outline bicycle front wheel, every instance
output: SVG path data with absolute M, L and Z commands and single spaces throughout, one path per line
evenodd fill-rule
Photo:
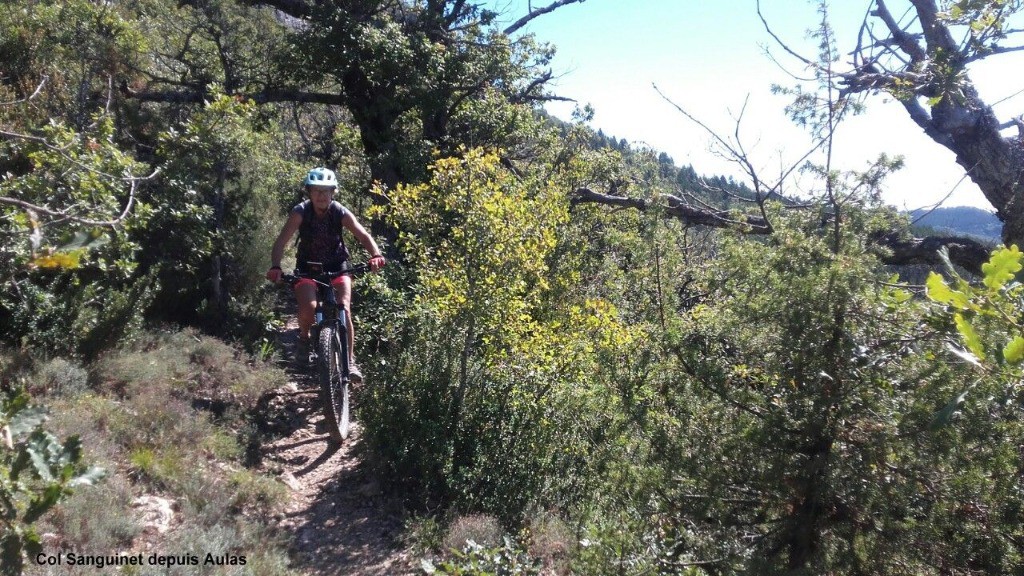
M 320 332 L 318 342 L 318 361 L 317 372 L 321 402 L 329 435 L 334 442 L 340 443 L 349 436 L 349 403 L 347 335 L 334 328 L 325 326 Z

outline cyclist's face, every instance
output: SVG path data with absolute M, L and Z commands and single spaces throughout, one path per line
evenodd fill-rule
M 309 186 L 308 191 L 309 195 L 315 207 L 322 210 L 326 209 L 330 204 L 333 198 L 334 188 L 332 187 L 320 186 Z

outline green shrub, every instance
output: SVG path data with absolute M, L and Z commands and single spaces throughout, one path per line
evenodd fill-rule
M 39 394 L 59 396 L 65 395 L 72 396 L 84 391 L 88 388 L 88 371 L 77 363 L 66 359 L 57 357 L 50 360 L 39 366 L 30 378 L 31 390 Z
M 445 536 L 445 530 L 443 524 L 435 516 L 423 516 L 411 515 L 405 522 L 403 533 L 405 539 L 409 544 L 411 549 L 420 554 L 425 555 L 440 550 Z
M 217 428 L 211 431 L 209 435 L 202 439 L 199 449 L 203 452 L 210 455 L 213 459 L 224 461 L 240 461 L 244 456 L 244 449 L 240 444 L 236 436 L 221 428 Z
M 242 511 L 249 511 L 266 516 L 278 509 L 289 500 L 291 493 L 289 488 L 277 479 L 253 472 L 247 469 L 241 469 L 230 473 L 228 480 L 232 493 L 231 506 Z
M 426 559 L 422 561 L 421 566 L 426 573 L 456 576 L 513 576 L 540 575 L 542 567 L 539 559 L 533 558 L 506 536 L 501 545 L 487 547 L 470 541 L 460 550 L 456 550 L 451 553 L 451 559 L 436 561 Z

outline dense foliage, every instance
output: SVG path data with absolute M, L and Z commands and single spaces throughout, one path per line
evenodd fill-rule
M 281 498 L 279 485 L 248 470 L 244 449 L 259 441 L 251 427 L 259 397 L 281 374 L 209 337 L 209 333 L 272 357 L 273 302 L 260 286 L 285 210 L 301 199 L 300 178 L 314 164 L 338 169 L 339 199 L 371 226 L 392 264 L 356 285 L 357 349 L 368 380 L 356 413 L 375 470 L 421 525 L 450 524 L 449 538 L 437 538 L 423 569 L 440 573 L 717 574 L 1010 574 L 1024 563 L 1021 390 L 1021 252 L 999 248 L 976 281 L 945 271 L 917 287 L 883 264 L 877 238 L 909 236 L 907 221 L 877 203 L 878 182 L 900 162 L 883 157 L 863 172 L 843 172 L 815 155 L 802 168 L 813 195 L 799 208 L 755 182 L 713 176 L 586 128 L 592 111 L 581 109 L 573 122 L 557 122 L 542 113 L 552 49 L 528 35 L 511 37 L 496 26 L 495 14 L 474 1 L 273 2 L 137 0 L 99 3 L 83 0 L 24 0 L 0 8 L 0 323 L 4 354 L 0 426 L 11 433 L 0 451 L 0 542 L 9 560 L 38 545 L 38 521 L 84 541 L 75 524 L 101 533 L 104 546 L 129 544 L 138 528 L 117 515 L 133 493 L 152 486 L 190 501 L 187 512 L 220 547 L 255 549 L 262 530 L 224 519 L 266 520 Z M 62 413 L 59 425 L 98 444 L 83 452 L 115 470 L 109 484 L 43 515 L 91 475 L 75 438 L 62 442 L 43 430 L 19 383 Z M 824 151 L 844 107 L 832 97 L 797 91 L 793 116 L 820 131 Z M 695 226 L 679 216 L 686 199 L 734 224 L 757 218 L 767 226 Z M 281 551 L 263 550 L 265 573 L 287 573 Z M 580 189 L 605 192 L 614 208 L 573 195 Z M 822 28 L 822 58 L 833 58 L 831 40 Z M 213 404 L 224 408 L 215 419 L 201 410 Z M 166 332 L 168 322 L 190 330 Z

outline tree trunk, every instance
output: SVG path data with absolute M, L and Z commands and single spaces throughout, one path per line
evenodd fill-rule
M 225 318 L 228 298 L 223 286 L 223 265 L 221 240 L 219 236 L 222 231 L 226 207 L 225 190 L 227 167 L 223 161 L 218 163 L 217 170 L 217 181 L 215 186 L 213 202 L 213 229 L 217 237 L 217 244 L 211 257 L 211 270 L 209 303 L 213 322 L 215 326 L 221 326 Z
M 992 110 L 979 99 L 972 86 L 963 88 L 968 98 L 962 103 L 951 102 L 954 98 L 948 95 L 932 109 L 931 124 L 949 137 L 942 144 L 956 154 L 956 160 L 978 186 L 987 199 L 997 210 L 997 215 L 1004 222 L 1003 238 L 1006 245 L 1015 244 L 1024 247 L 1024 157 L 1024 149 L 1021 138 L 1007 138 L 1000 134 L 998 121 Z
M 957 162 L 995 208 L 1004 225 L 1003 239 L 1008 244 L 1024 245 L 1024 130 L 1018 137 L 1005 138 L 999 130 L 1011 124 L 1001 124 L 990 106 L 981 99 L 968 74 L 968 64 L 1009 50 L 998 45 L 1001 36 L 995 35 L 981 41 L 958 41 L 950 27 L 955 24 L 944 17 L 937 0 L 910 0 L 917 17 L 920 32 L 908 28 L 889 9 L 885 0 L 876 0 L 868 18 L 880 20 L 889 31 L 888 38 L 878 38 L 876 42 L 859 44 L 852 54 L 858 67 L 843 76 L 844 93 L 888 91 L 897 96 L 914 122 L 933 140 L 955 153 Z M 999 17 L 1009 17 L 1021 9 L 1007 8 Z M 864 21 L 865 30 L 872 24 Z

